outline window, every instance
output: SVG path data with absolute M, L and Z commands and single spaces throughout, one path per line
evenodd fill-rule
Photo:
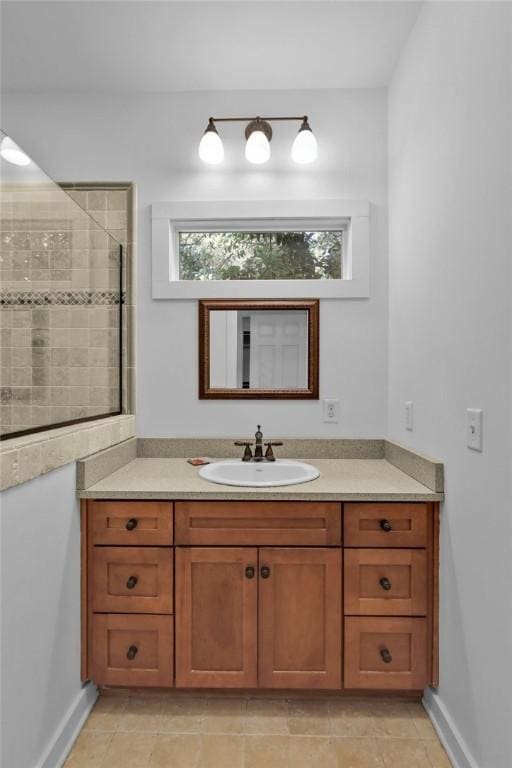
M 369 259 L 368 246 L 369 204 L 364 201 L 331 200 L 314 200 L 221 201 L 156 203 L 152 205 L 152 295 L 154 299 L 241 298 L 298 298 L 312 296 L 317 298 L 364 297 L 369 296 Z
M 179 280 L 297 280 L 311 279 L 318 280 L 342 279 L 342 263 L 343 229 L 336 230 L 304 231 L 291 230 L 269 231 L 178 231 Z

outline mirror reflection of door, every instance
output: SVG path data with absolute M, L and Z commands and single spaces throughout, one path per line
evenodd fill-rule
M 308 385 L 308 313 L 304 310 L 281 310 L 277 311 L 261 310 L 217 310 L 210 313 L 210 387 L 217 388 L 257 389 L 305 389 Z

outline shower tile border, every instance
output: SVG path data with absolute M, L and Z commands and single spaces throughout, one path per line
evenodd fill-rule
M 126 292 L 120 295 L 119 291 L 112 290 L 108 291 L 62 290 L 20 291 L 6 289 L 8 290 L 0 290 L 0 308 L 11 307 L 20 307 L 25 308 L 59 306 L 117 306 L 126 302 Z

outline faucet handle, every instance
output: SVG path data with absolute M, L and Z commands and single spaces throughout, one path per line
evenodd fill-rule
M 272 462 L 276 460 L 272 449 L 273 446 L 281 446 L 284 444 L 281 442 L 274 442 L 270 441 L 265 443 L 267 447 L 267 449 L 265 453 L 265 459 L 270 462 Z
M 245 446 L 244 455 L 243 453 L 242 461 L 250 461 L 252 458 L 251 446 L 253 445 L 252 441 L 235 441 L 234 444 L 236 446 Z

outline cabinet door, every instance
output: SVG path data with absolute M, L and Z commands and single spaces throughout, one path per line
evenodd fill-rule
M 316 688 L 335 689 L 341 687 L 342 640 L 341 635 L 341 553 L 340 549 L 314 548 L 261 548 L 259 557 L 259 686 L 267 688 Z
M 211 548 L 189 547 L 176 549 L 175 559 L 176 605 L 176 685 L 182 687 L 255 687 L 257 683 L 257 612 L 258 554 L 256 548 Z

